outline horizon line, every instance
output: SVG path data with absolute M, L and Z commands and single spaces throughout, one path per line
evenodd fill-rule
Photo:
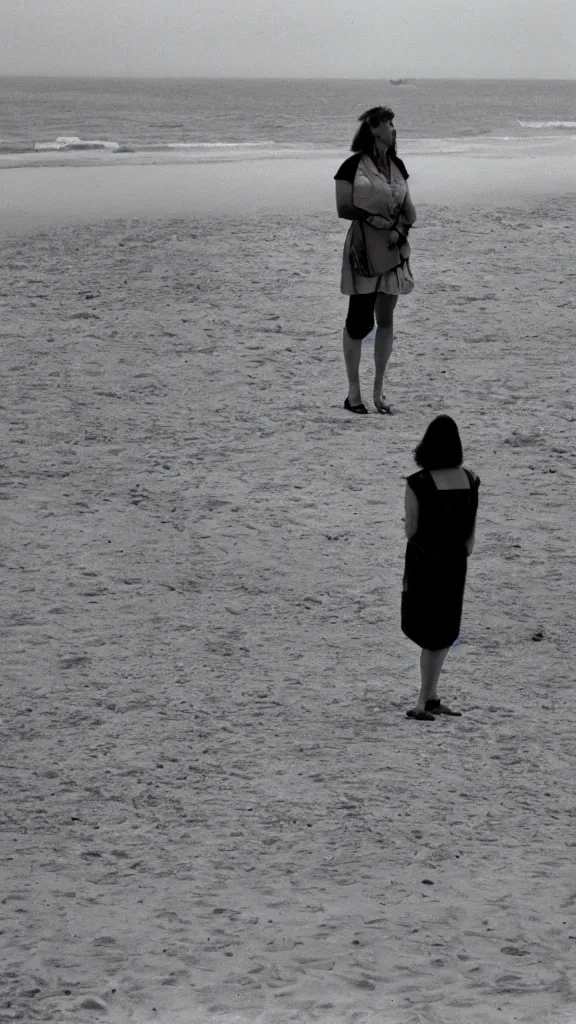
M 226 81 L 349 81 L 357 82 L 364 81 L 392 82 L 390 76 L 342 76 L 336 77 L 328 75 L 304 76 L 282 75 L 278 76 L 262 75 L 244 75 L 172 74 L 168 73 L 160 74 L 141 73 L 137 74 L 108 73 L 104 74 L 81 72 L 32 72 L 13 72 L 0 75 L 0 79 L 42 78 L 57 79 L 67 78 L 76 79 L 111 80 L 173 80 Z M 403 82 L 450 81 L 535 81 L 576 82 L 576 77 L 552 77 L 539 75 L 532 77 L 510 75 L 501 77 L 480 75 L 472 76 L 462 76 L 456 75 L 440 76 L 432 75 L 430 76 L 409 76 L 405 78 L 400 77 Z

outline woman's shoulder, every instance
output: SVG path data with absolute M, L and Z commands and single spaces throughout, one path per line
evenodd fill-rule
M 424 484 L 429 477 L 428 471 L 424 469 L 419 470 L 406 477 L 407 484 L 415 491 Z
M 362 157 L 363 153 L 355 153 L 343 162 L 334 176 L 334 180 L 344 180 L 353 183 L 359 163 Z
M 468 478 L 470 483 L 471 488 L 477 489 L 480 485 L 481 481 L 478 475 L 467 467 L 462 467 Z

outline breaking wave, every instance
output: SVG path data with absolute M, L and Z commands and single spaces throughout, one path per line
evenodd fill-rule
M 576 121 L 548 120 L 549 121 L 525 120 L 517 119 L 519 125 L 524 128 L 535 129 L 564 129 L 571 130 L 576 129 Z
M 112 151 L 117 151 L 122 148 L 119 143 L 106 140 L 83 140 L 78 137 L 61 136 L 52 141 L 34 143 L 33 147 L 33 151 L 41 152 L 50 151 L 78 151 L 100 149 Z
M 314 141 L 280 142 L 267 139 L 246 141 L 215 141 L 161 140 L 157 139 L 123 142 L 106 139 L 84 139 L 80 137 L 62 135 L 52 140 L 29 142 L 0 138 L 0 170 L 19 167 L 90 166 L 101 164 L 148 165 L 245 162 L 264 159 L 269 160 L 322 158 L 344 159 L 348 152 L 347 147 L 323 146 Z M 442 138 L 424 137 L 408 137 L 402 141 L 401 155 L 409 159 L 413 156 L 520 157 L 551 149 L 563 152 L 576 141 L 576 122 L 517 121 L 518 125 L 531 130 L 509 135 L 468 134 Z M 549 127 L 555 123 L 570 131 L 554 131 Z M 539 132 L 538 126 L 549 130 Z
M 267 140 L 244 142 L 231 142 L 225 141 L 211 142 L 201 141 L 191 142 L 185 141 L 124 144 L 109 140 L 86 140 L 73 136 L 61 136 L 52 141 L 36 142 L 29 149 L 35 152 L 68 152 L 94 150 L 106 150 L 110 152 L 131 152 L 168 151 L 176 149 L 187 150 L 240 150 L 254 148 L 263 148 L 276 145 L 273 141 Z M 8 151 L 6 145 L 3 151 Z
M 247 142 L 209 141 L 181 141 L 167 142 L 163 141 L 137 142 L 128 144 L 104 139 L 87 140 L 76 136 L 59 136 L 55 139 L 37 142 L 10 141 L 6 139 L 0 139 L 0 154 L 45 153 L 57 153 L 95 151 L 105 151 L 111 153 L 126 153 L 169 152 L 174 150 L 207 151 L 240 152 L 275 147 L 277 144 L 270 140 L 260 140 Z

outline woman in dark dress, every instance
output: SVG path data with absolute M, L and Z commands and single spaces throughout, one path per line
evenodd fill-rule
M 415 708 L 407 712 L 408 717 L 432 721 L 437 714 L 456 714 L 440 701 L 437 694 L 437 684 L 446 655 L 459 634 L 468 558 L 473 548 L 480 479 L 462 465 L 462 447 L 456 422 L 448 416 L 440 416 L 433 420 L 415 451 L 415 461 L 422 469 L 407 478 L 406 495 L 406 530 L 407 542 L 401 613 L 402 632 L 421 648 L 421 689 Z

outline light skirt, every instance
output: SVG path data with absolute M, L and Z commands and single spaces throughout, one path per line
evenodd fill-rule
M 341 292 L 345 295 L 356 295 L 371 294 L 375 292 L 393 295 L 407 295 L 414 289 L 414 283 L 409 258 L 400 266 L 375 277 L 364 277 L 354 273 L 350 261 L 349 253 L 350 247 L 350 231 L 344 245 L 341 279 Z

